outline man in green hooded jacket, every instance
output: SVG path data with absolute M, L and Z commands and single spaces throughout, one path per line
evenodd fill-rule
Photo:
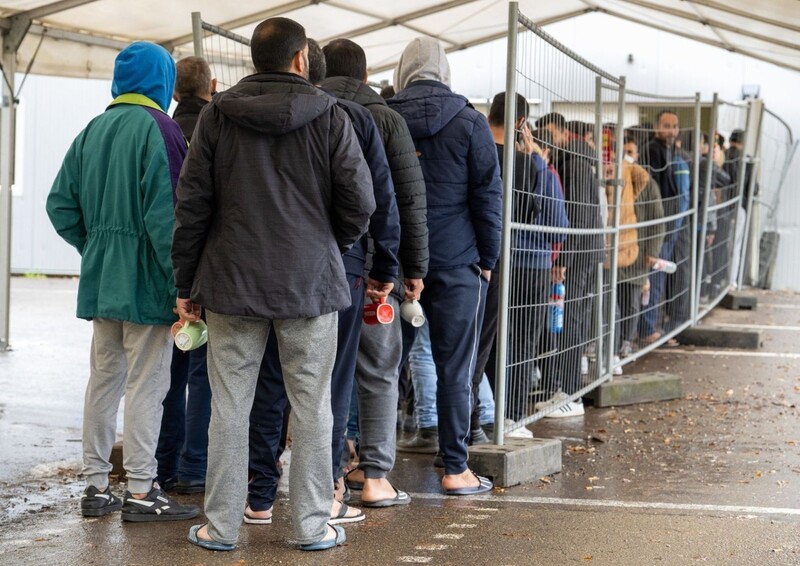
M 89 383 L 86 390 L 83 423 L 83 471 L 88 483 L 80 504 L 83 516 L 101 516 L 122 509 L 122 519 L 136 522 L 189 519 L 200 513 L 198 507 L 180 505 L 168 498 L 156 482 L 156 450 L 162 413 L 162 401 L 169 387 L 172 350 L 170 326 L 177 318 L 173 311 L 176 296 L 170 254 L 174 215 L 174 191 L 187 147 L 179 126 L 165 113 L 172 95 L 176 74 L 174 61 L 166 50 L 149 42 L 135 42 L 121 52 L 115 62 L 111 105 L 79 134 L 68 151 L 47 200 L 47 211 L 56 232 L 82 255 L 77 316 L 93 322 Z M 121 500 L 109 490 L 110 455 L 115 438 L 117 414 L 123 393 L 125 397 L 123 455 L 129 489 Z

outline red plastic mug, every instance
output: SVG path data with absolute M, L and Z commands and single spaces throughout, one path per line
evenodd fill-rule
M 380 324 L 390 324 L 394 319 L 394 309 L 391 304 L 386 303 L 385 298 L 381 298 L 379 302 L 375 302 L 365 305 L 364 309 L 363 320 L 365 324 L 373 325 Z

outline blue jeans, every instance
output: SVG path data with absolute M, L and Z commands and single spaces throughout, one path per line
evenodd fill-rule
M 411 374 L 414 390 L 415 416 L 418 427 L 432 428 L 437 426 L 438 420 L 436 405 L 436 370 L 431 351 L 429 328 L 427 322 L 419 328 L 409 356 L 409 363 L 411 367 Z M 487 375 L 483 373 L 479 388 L 480 410 L 480 425 L 494 424 L 495 416 L 495 406 L 492 390 Z
M 650 293 L 649 304 L 642 308 L 640 320 L 640 336 L 644 338 L 653 334 L 657 331 L 659 315 L 661 308 L 662 297 L 666 288 L 667 276 L 668 274 L 662 271 L 654 271 L 649 274 L 650 286 Z M 672 261 L 674 250 L 679 234 L 676 230 L 666 236 L 660 252 L 660 258 L 667 260 Z

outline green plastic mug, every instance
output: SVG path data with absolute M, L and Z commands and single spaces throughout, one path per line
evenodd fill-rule
M 208 337 L 207 324 L 201 320 L 196 322 L 187 321 L 185 322 L 180 321 L 173 325 L 173 329 L 178 327 L 174 334 L 175 345 L 182 351 L 191 351 L 207 343 Z

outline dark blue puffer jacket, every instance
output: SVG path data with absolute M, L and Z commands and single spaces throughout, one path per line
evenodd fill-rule
M 430 269 L 449 269 L 477 264 L 484 269 L 492 269 L 499 258 L 501 239 L 502 187 L 495 144 L 485 117 L 470 106 L 466 98 L 455 94 L 444 83 L 428 80 L 419 80 L 411 83 L 387 103 L 405 118 L 415 145 L 426 183 L 427 197 L 430 258 Z

